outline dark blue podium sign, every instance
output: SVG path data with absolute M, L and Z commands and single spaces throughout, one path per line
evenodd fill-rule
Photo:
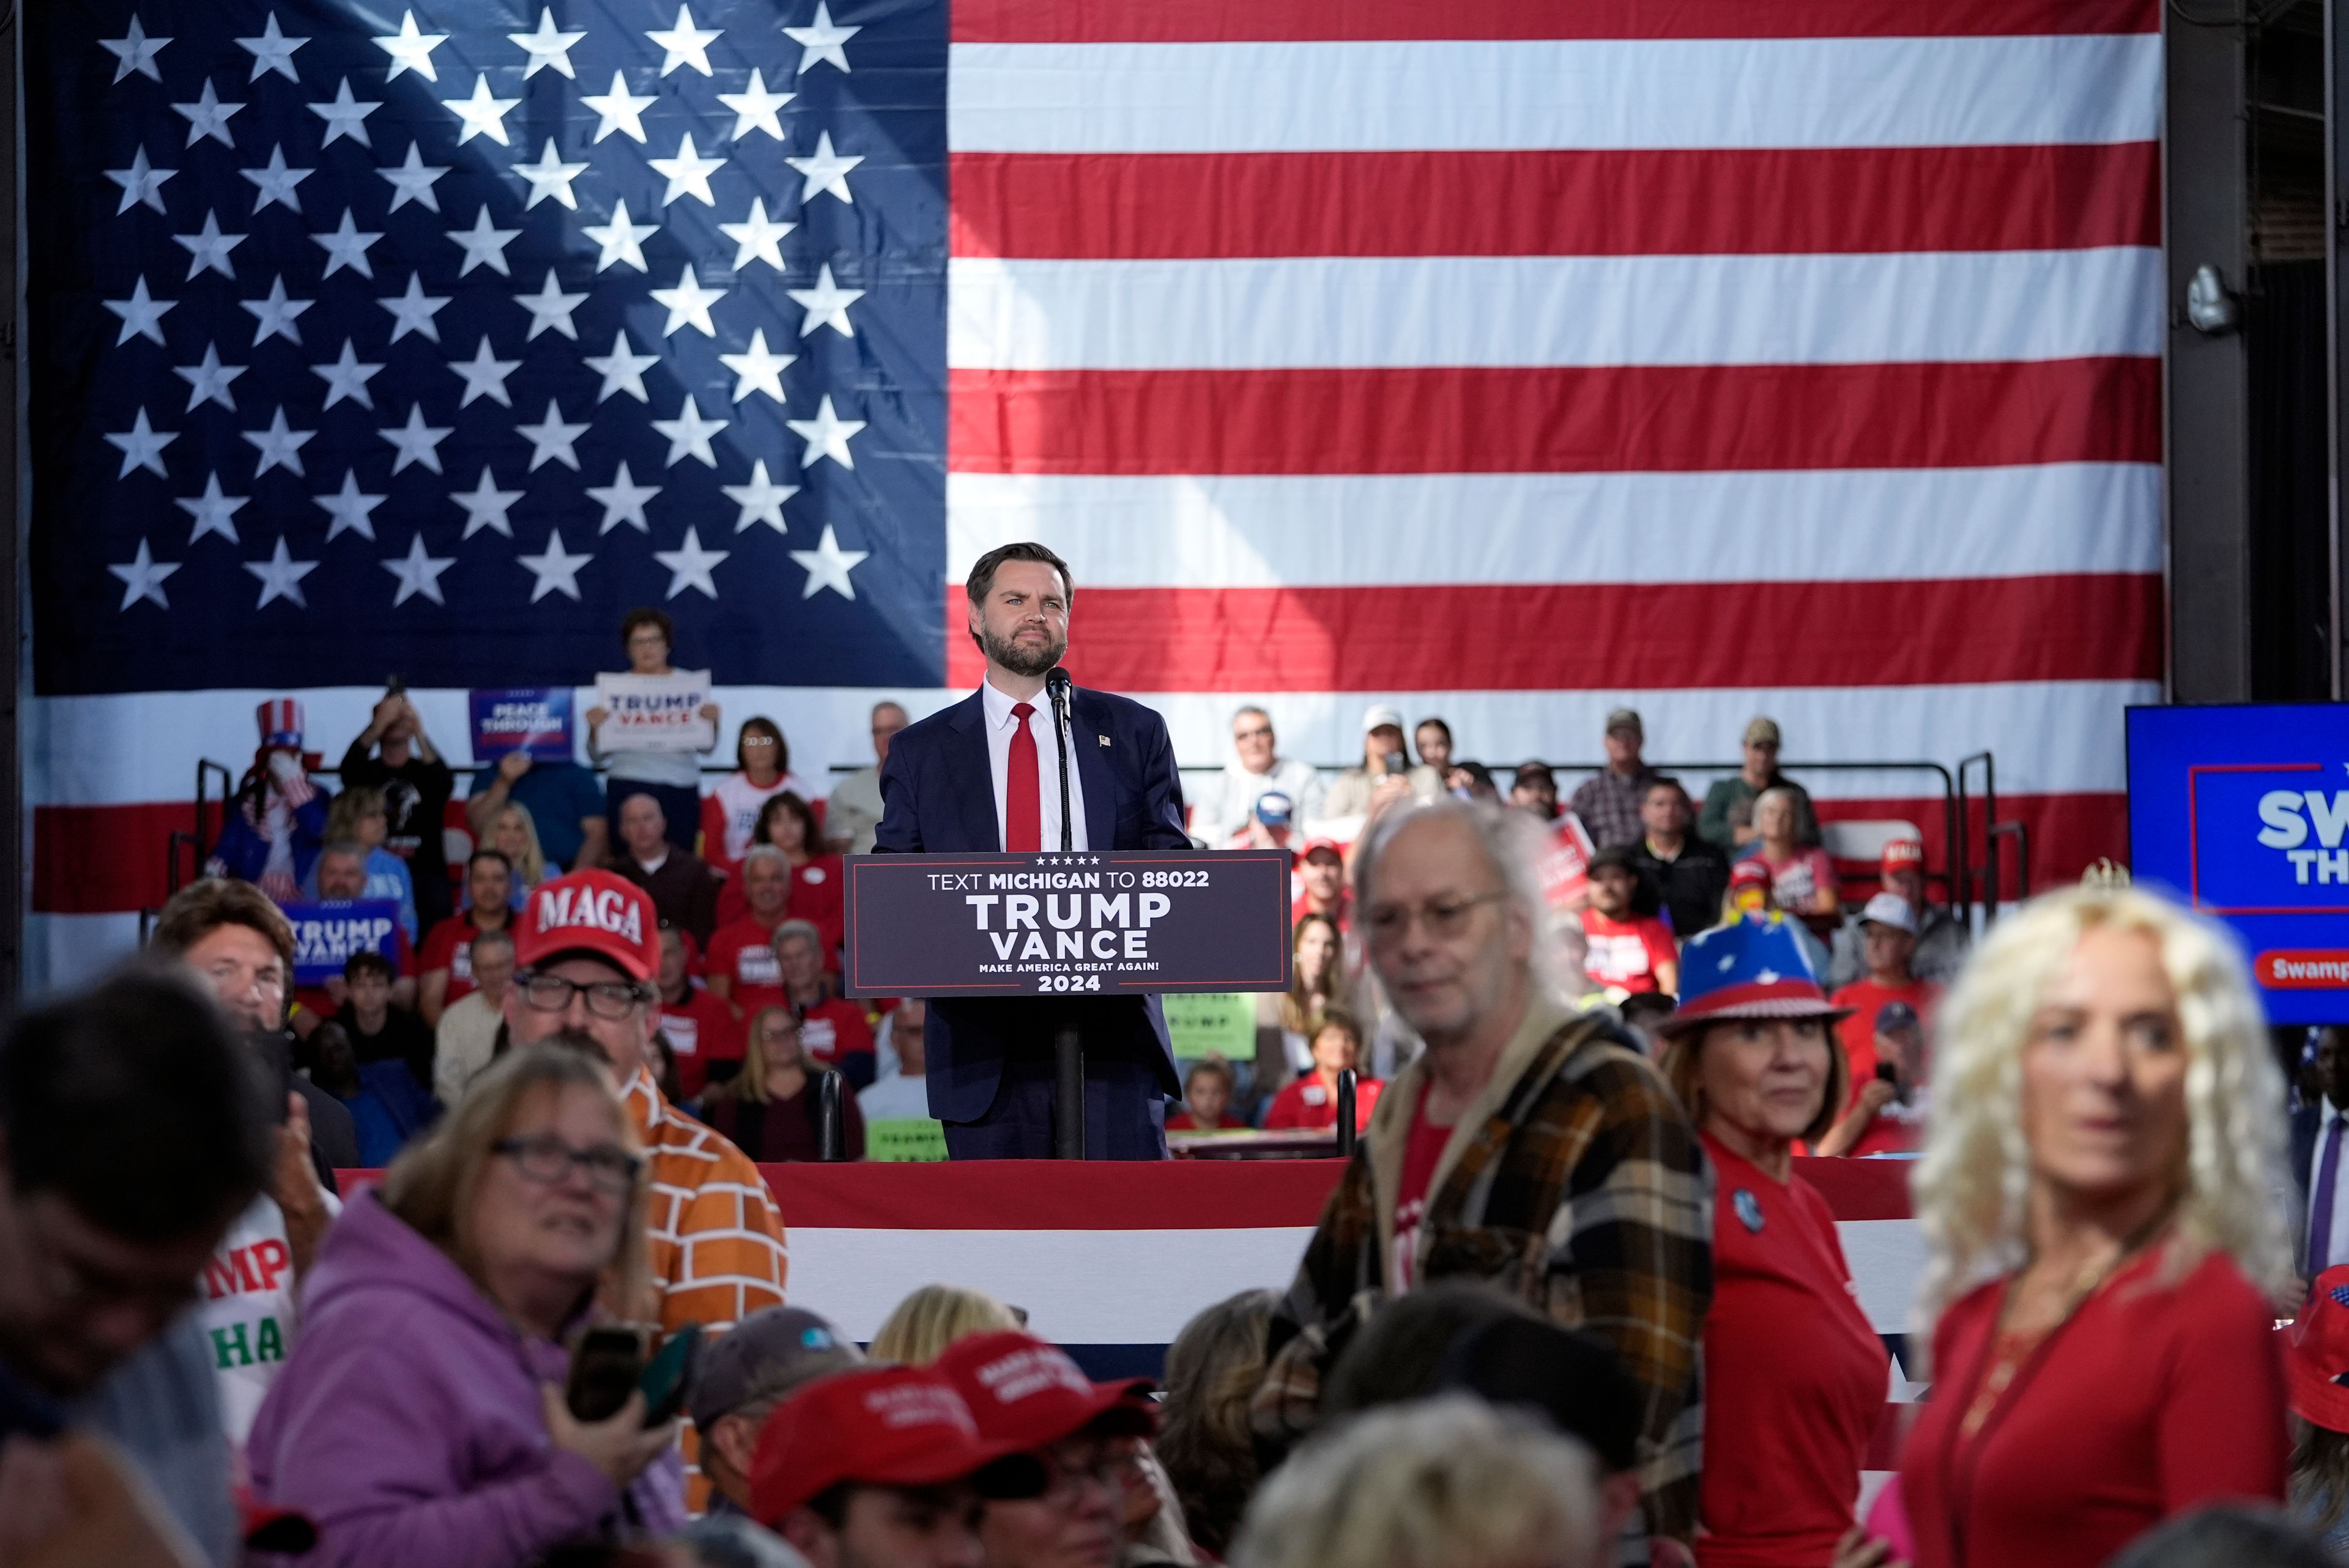
M 1126 851 L 847 856 L 845 991 L 851 995 L 998 996 L 1286 990 L 1290 981 L 1289 856 L 1285 851 Z

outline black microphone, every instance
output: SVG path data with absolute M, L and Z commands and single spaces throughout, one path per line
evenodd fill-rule
M 1046 676 L 1046 690 L 1054 710 L 1056 740 L 1058 748 L 1060 790 L 1061 810 L 1061 848 L 1062 851 L 1073 851 L 1073 828 L 1069 780 L 1068 733 L 1071 680 L 1065 669 L 1056 665 Z

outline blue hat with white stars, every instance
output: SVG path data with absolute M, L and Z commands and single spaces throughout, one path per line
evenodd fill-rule
M 1740 1018 L 1843 1018 L 1854 1010 L 1832 1006 L 1815 975 L 1787 915 L 1778 911 L 1743 918 L 1698 934 L 1685 944 L 1681 957 L 1681 993 L 1677 1010 L 1657 1026 L 1667 1037 L 1689 1032 L 1715 1021 Z

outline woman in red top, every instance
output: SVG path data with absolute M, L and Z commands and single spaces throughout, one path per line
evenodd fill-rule
M 1291 1082 L 1274 1098 L 1264 1124 L 1267 1130 L 1333 1128 L 1337 1125 L 1339 1074 L 1343 1070 L 1358 1068 L 1364 1044 L 1362 1028 L 1350 1011 L 1334 1005 L 1325 1008 L 1310 1045 L 1313 1071 Z M 1381 1084 L 1376 1079 L 1359 1078 L 1356 1087 L 1356 1131 L 1366 1129 Z
M 1683 949 L 1681 1009 L 1657 1026 L 1668 1042 L 1661 1066 L 1695 1121 L 1714 1173 L 1713 1298 L 1702 1336 L 1708 1459 L 1701 1479 L 1696 1559 L 1700 1568 L 1826 1568 L 1852 1524 L 1867 1448 L 1887 1401 L 1889 1357 L 1857 1302 L 1831 1212 L 1822 1195 L 1792 1171 L 1793 1142 L 1820 1137 L 1843 1104 L 1845 1063 L 1828 1031 L 1839 1016 L 1813 977 L 1786 916 L 1775 915 L 1705 931 Z
M 2082 886 L 2044 898 L 1994 928 L 1945 1002 L 1935 1062 L 1935 1110 L 1915 1182 L 1918 1222 L 1931 1248 L 1924 1288 L 1934 1387 L 1906 1447 L 1899 1481 L 1920 1568 L 2034 1568 L 2102 1563 L 2158 1522 L 2220 1498 L 2283 1499 L 2288 1461 L 2284 1377 L 2271 1322 L 2291 1284 L 2291 1253 L 2273 1192 L 2282 1190 L 2282 1086 L 2243 964 L 2228 940 L 2166 902 L 2130 889 Z
M 823 937 L 826 970 L 838 972 L 844 933 L 844 871 L 841 856 L 822 851 L 822 838 L 811 806 L 796 792 L 786 789 L 774 794 L 761 810 L 751 837 L 752 844 L 770 844 L 782 852 L 792 866 L 785 913 L 788 919 L 805 920 L 816 925 Z M 736 878 L 720 893 L 718 920 L 721 927 L 745 913 L 748 905 L 737 890 L 730 903 L 726 892 L 739 888 Z

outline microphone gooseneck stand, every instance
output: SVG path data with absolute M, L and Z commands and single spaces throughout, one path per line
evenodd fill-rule
M 1084 1085 L 1081 1037 L 1074 1023 L 1074 1007 L 1063 999 L 1064 1018 L 1055 1036 L 1056 1088 L 1054 1130 L 1056 1157 L 1064 1160 L 1085 1159 Z M 1071 680 L 1065 670 L 1056 666 L 1045 678 L 1052 712 L 1058 755 L 1061 813 L 1060 849 L 1065 852 L 1073 851 L 1073 823 L 1069 779 L 1069 713 Z

